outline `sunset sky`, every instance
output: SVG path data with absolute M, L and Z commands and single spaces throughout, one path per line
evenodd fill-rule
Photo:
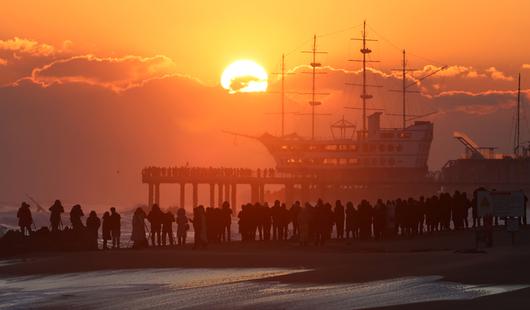
M 410 110 L 417 113 L 439 112 L 429 119 L 436 124 L 430 164 L 432 169 L 438 169 L 448 160 L 459 156 L 463 149 L 450 137 L 453 130 L 466 131 L 481 144 L 498 145 L 504 153 L 510 151 L 517 72 L 521 72 L 527 102 L 530 77 L 530 2 L 513 0 L 495 1 L 223 1 L 12 1 L 3 3 L 0 24 L 0 161 L 0 195 L 3 204 L 22 200 L 26 192 L 35 193 L 45 202 L 61 196 L 68 201 L 131 204 L 144 201 L 144 187 L 140 183 L 140 169 L 147 165 L 193 165 L 271 167 L 274 163 L 263 147 L 252 141 L 238 139 L 222 134 L 223 129 L 253 134 L 278 133 L 278 118 L 267 113 L 279 111 L 278 96 L 273 94 L 230 94 L 219 86 L 219 80 L 224 68 L 236 60 L 250 59 L 262 65 L 268 73 L 278 72 L 282 53 L 286 54 L 287 67 L 293 72 L 300 73 L 309 61 L 308 55 L 300 52 L 310 48 L 313 34 L 318 35 L 318 48 L 329 52 L 320 58 L 327 74 L 318 81 L 318 86 L 330 93 L 320 110 L 334 115 L 319 119 L 319 136 L 328 135 L 328 124 L 343 115 L 359 123 L 359 112 L 343 109 L 347 105 L 358 105 L 359 90 L 347 88 L 344 83 L 359 80 L 359 65 L 346 60 L 359 57 L 359 43 L 349 39 L 360 35 L 363 19 L 368 21 L 368 35 L 380 41 L 370 44 L 374 52 L 370 58 L 381 60 L 370 72 L 369 79 L 386 87 L 373 93 L 376 98 L 371 104 L 394 113 L 399 111 L 398 97 L 387 90 L 399 87 L 399 78 L 389 70 L 400 66 L 401 49 L 407 48 L 410 66 L 420 70 L 414 76 L 419 77 L 445 64 L 448 69 L 417 85 L 422 94 L 409 98 Z M 308 90 L 308 75 L 296 74 L 288 77 L 288 89 Z M 288 117 L 288 129 L 308 136 L 308 119 Z M 305 112 L 307 98 L 289 96 L 289 111 Z M 523 139 L 530 139 L 528 120 L 523 119 Z M 276 76 L 271 74 L 270 89 L 277 89 Z M 397 120 L 387 118 L 385 126 L 398 126 Z

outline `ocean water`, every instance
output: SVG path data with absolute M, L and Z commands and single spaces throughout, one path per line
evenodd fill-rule
M 55 308 L 106 309 L 360 309 L 431 301 L 472 299 L 484 296 L 508 292 L 528 287 L 528 285 L 470 285 L 444 281 L 438 276 L 408 277 L 361 283 L 319 284 L 292 284 L 273 281 L 272 277 L 307 271 L 298 269 L 256 268 L 224 269 L 144 269 L 90 272 L 55 275 L 4 278 L 0 280 L 0 309 L 28 309 L 46 307 Z

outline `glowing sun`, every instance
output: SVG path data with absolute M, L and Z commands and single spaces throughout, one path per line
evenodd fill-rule
M 244 92 L 264 92 L 267 90 L 268 82 L 268 75 L 264 68 L 255 62 L 250 60 L 238 60 L 229 65 L 223 72 L 221 76 L 221 86 L 226 89 L 231 93 Z

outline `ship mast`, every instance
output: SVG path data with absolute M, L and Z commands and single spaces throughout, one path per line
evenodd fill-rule
M 367 85 L 366 67 L 367 63 L 380 62 L 375 60 L 366 60 L 366 56 L 372 52 L 367 46 L 367 41 L 378 41 L 376 40 L 367 38 L 366 27 L 366 19 L 363 24 L 362 38 L 353 38 L 350 40 L 355 40 L 362 41 L 362 48 L 360 51 L 362 54 L 362 60 L 349 60 L 356 62 L 362 62 L 362 85 L 346 83 L 349 85 L 360 86 L 362 87 L 362 92 L 360 96 L 362 100 L 362 108 L 363 130 L 363 137 L 365 136 L 367 128 L 367 124 L 366 123 L 367 117 L 366 113 L 367 109 L 366 105 L 366 100 L 374 98 L 373 96 L 367 93 L 367 87 L 381 87 L 378 85 Z
M 406 93 L 419 93 L 419 91 L 411 91 L 407 90 L 408 86 L 406 82 L 406 76 L 407 72 L 417 71 L 414 69 L 407 68 L 407 63 L 406 52 L 404 49 L 402 52 L 402 68 L 398 69 L 393 69 L 393 71 L 400 71 L 402 75 L 402 89 L 400 90 L 392 90 L 390 91 L 401 92 L 402 94 L 402 128 L 405 129 L 407 124 L 407 123 L 406 116 L 407 118 L 406 109 Z
M 406 93 L 420 93 L 420 91 L 414 90 L 408 90 L 408 88 L 415 85 L 419 82 L 446 69 L 448 65 L 445 65 L 432 72 L 414 80 L 413 82 L 407 84 L 406 80 L 407 78 L 407 72 L 417 71 L 417 69 L 412 69 L 407 67 L 408 64 L 406 56 L 406 51 L 405 48 L 402 52 L 402 67 L 399 69 L 392 69 L 392 71 L 397 71 L 401 73 L 402 77 L 402 88 L 399 90 L 389 90 L 392 92 L 397 92 L 402 93 L 402 113 L 398 116 L 402 116 L 402 128 L 405 129 L 407 125 L 407 117 L 411 117 L 415 119 L 426 116 L 433 113 L 429 113 L 422 115 L 414 115 L 406 114 Z M 385 115 L 396 115 L 394 114 L 387 114 Z
M 312 81 L 311 100 L 309 103 L 311 106 L 311 139 L 314 140 L 315 136 L 315 117 L 316 115 L 315 110 L 316 106 L 323 104 L 315 99 L 317 95 L 323 95 L 325 94 L 316 93 L 316 76 L 317 72 L 316 69 L 322 66 L 321 63 L 316 62 L 316 54 L 323 54 L 327 52 L 317 50 L 316 40 L 317 36 L 316 37 L 316 33 L 313 37 L 313 48 L 309 51 L 302 51 L 302 53 L 312 53 L 312 61 L 310 64 L 312 71 L 303 73 L 312 73 Z M 318 74 L 323 74 L 323 72 L 318 72 Z
M 518 89 L 517 96 L 516 117 L 516 125 L 514 139 L 514 156 L 518 156 L 520 145 L 520 103 L 521 83 L 521 76 L 519 72 L 518 79 Z
M 286 75 L 291 75 L 295 73 L 293 72 L 286 72 L 285 58 L 285 54 L 282 54 L 281 66 L 281 70 L 278 72 L 269 73 L 272 75 L 272 74 L 276 75 L 281 76 L 281 87 L 280 92 L 269 92 L 272 93 L 279 93 L 280 95 L 280 100 L 281 108 L 279 113 L 276 112 L 272 113 L 265 113 L 267 114 L 276 115 L 280 115 L 281 117 L 281 137 L 285 137 L 285 113 L 290 114 L 290 112 L 285 112 L 285 94 L 290 92 L 286 92 L 285 87 L 285 81 Z M 299 91 L 294 93 L 299 94 Z
M 282 54 L 281 78 L 281 136 L 284 137 L 285 129 L 285 78 L 285 54 Z

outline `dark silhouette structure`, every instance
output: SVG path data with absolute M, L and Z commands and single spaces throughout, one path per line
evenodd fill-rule
M 111 211 L 110 218 L 111 226 L 112 248 L 116 248 L 119 249 L 120 247 L 121 225 L 121 216 L 117 213 L 115 208 L 113 207 L 109 210 Z

